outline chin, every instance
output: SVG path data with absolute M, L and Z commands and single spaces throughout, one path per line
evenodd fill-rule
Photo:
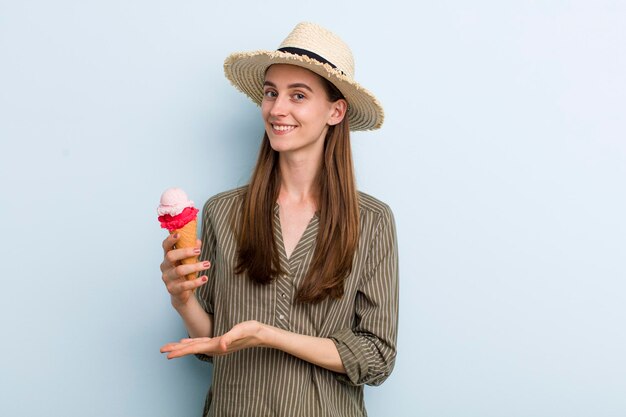
M 272 139 L 270 136 L 269 142 L 272 149 L 277 152 L 282 152 L 287 151 L 289 147 L 288 144 L 275 139 Z

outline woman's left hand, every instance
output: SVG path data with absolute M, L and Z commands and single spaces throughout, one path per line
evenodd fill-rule
M 211 338 L 186 338 L 177 343 L 169 343 L 160 348 L 161 353 L 168 353 L 167 358 L 171 359 L 193 354 L 205 354 L 209 356 L 225 355 L 242 349 L 254 347 L 264 346 L 263 333 L 264 325 L 256 321 L 246 321 L 236 325 L 228 332 L 220 336 Z

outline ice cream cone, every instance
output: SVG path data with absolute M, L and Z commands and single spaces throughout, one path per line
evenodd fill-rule
M 171 234 L 177 233 L 179 234 L 179 238 L 175 246 L 177 249 L 182 248 L 195 247 L 197 238 L 197 220 L 192 220 L 180 229 L 175 230 L 171 231 Z M 188 258 L 181 260 L 182 264 L 190 264 L 197 263 L 199 258 L 197 255 L 193 257 Z M 198 275 L 196 271 L 185 276 L 187 280 L 191 280 L 196 279 Z
M 166 228 L 171 234 L 179 233 L 179 238 L 175 246 L 176 249 L 185 248 L 195 248 L 197 239 L 197 216 L 198 210 L 194 206 L 193 201 L 189 200 L 186 193 L 182 190 L 178 188 L 168 188 L 161 196 L 160 203 L 157 209 L 158 219 L 162 228 Z M 181 261 L 182 264 L 193 264 L 198 262 L 199 256 L 192 256 Z M 186 275 L 186 280 L 192 280 L 197 278 L 199 273 L 195 272 Z

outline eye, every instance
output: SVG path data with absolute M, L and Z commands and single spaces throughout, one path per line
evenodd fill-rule
M 264 98 L 270 99 L 274 99 L 277 97 L 277 93 L 273 90 L 266 90 L 264 93 Z
M 301 101 L 305 99 L 305 95 L 301 93 L 294 93 L 292 97 L 293 97 L 295 101 Z

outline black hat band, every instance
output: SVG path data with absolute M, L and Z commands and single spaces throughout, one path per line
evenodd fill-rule
M 297 55 L 306 56 L 319 62 L 330 65 L 333 69 L 337 69 L 336 65 L 317 54 L 308 50 L 294 47 L 285 47 L 277 49 L 279 50 L 277 51 L 289 53 Z M 338 70 L 341 74 L 345 75 L 344 71 Z

